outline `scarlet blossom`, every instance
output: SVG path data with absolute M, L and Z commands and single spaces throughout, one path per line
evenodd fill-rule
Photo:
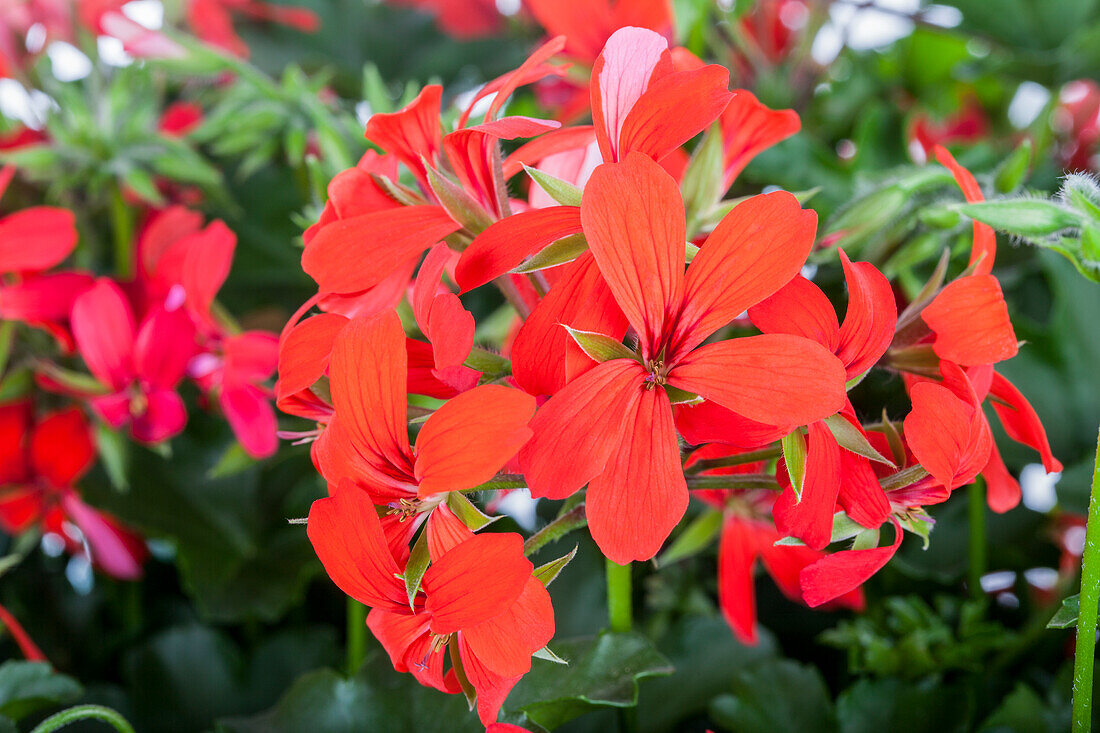
M 720 117 L 723 146 L 723 188 L 728 189 L 739 174 L 759 153 L 798 132 L 802 123 L 794 110 L 773 110 L 758 101 L 754 94 L 746 90 L 738 90 Z
M 215 221 L 203 227 L 202 215 L 176 205 L 160 212 L 147 223 L 138 245 L 142 290 L 147 307 L 180 308 L 190 315 L 200 342 L 187 367 L 187 374 L 197 382 L 205 393 L 216 399 L 240 443 L 251 456 L 260 458 L 272 455 L 277 448 L 276 419 L 265 382 L 274 374 L 278 360 L 278 341 L 275 334 L 262 331 L 241 331 L 216 314 L 214 302 L 231 269 L 237 237 L 222 221 Z
M 0 272 L 7 277 L 0 287 L 0 318 L 28 323 L 51 332 L 65 345 L 70 338 L 64 328 L 75 297 L 92 283 L 91 275 L 77 271 L 46 272 L 65 260 L 76 246 L 78 237 L 74 213 L 62 208 L 39 206 L 25 209 L 0 218 Z M 16 170 L 8 165 L 0 174 L 0 196 L 5 191 Z
M 518 390 L 500 385 L 483 385 L 456 396 L 433 413 L 422 425 L 413 450 L 408 439 L 406 409 L 407 360 L 405 338 L 396 312 L 390 311 L 371 317 L 353 319 L 336 335 L 328 370 L 334 414 L 314 447 L 314 460 L 330 484 L 348 478 L 367 491 L 377 503 L 386 505 L 406 519 L 433 510 L 445 497 L 445 492 L 472 488 L 491 479 L 532 435 L 526 424 L 535 410 L 534 399 Z
M 1078 171 L 1097 170 L 1095 157 L 1100 139 L 1100 85 L 1089 79 L 1079 79 L 1066 83 L 1060 91 L 1058 101 L 1052 120 L 1055 126 L 1065 137 L 1066 141 L 1060 153 L 1060 157 L 1067 170 Z
M 924 162 L 937 148 L 954 143 L 970 143 L 986 137 L 989 132 L 989 122 L 983 107 L 977 99 L 969 97 L 961 108 L 940 122 L 933 121 L 927 114 L 921 113 L 914 117 L 909 127 L 910 151 L 919 162 Z
M 468 39 L 489 35 L 501 29 L 504 19 L 497 7 L 495 0 L 389 0 L 389 4 L 411 7 L 431 15 L 435 18 L 437 24 L 445 33 L 460 39 Z
M 140 537 L 122 526 L 113 518 L 87 505 L 74 487 L 95 462 L 95 449 L 88 424 L 80 409 L 73 407 L 50 413 L 35 421 L 31 401 L 23 400 L 0 405 L 0 525 L 8 534 L 21 534 L 36 526 L 63 539 L 68 550 L 75 553 L 87 552 L 92 563 L 107 574 L 120 579 L 134 579 L 140 577 L 147 552 Z
M 799 580 L 805 602 L 811 607 L 817 607 L 843 596 L 859 587 L 889 562 L 900 546 L 904 534 L 897 520 L 892 519 L 895 535 L 894 542 L 888 546 L 863 549 L 842 550 L 825 556 L 801 570 Z
M 340 182 L 370 193 L 359 203 L 327 209 L 324 224 L 309 232 L 302 260 L 303 269 L 318 283 L 322 298 L 363 296 L 385 284 L 392 301 L 380 307 L 393 307 L 423 252 L 450 235 L 473 237 L 466 227 L 480 228 L 510 213 L 507 189 L 499 175 L 499 140 L 533 137 L 559 127 L 559 123 L 523 117 L 496 118 L 503 104 L 516 88 L 550 74 L 562 73 L 547 61 L 560 50 L 564 39 L 554 39 L 536 51 L 518 69 L 486 84 L 459 120 L 458 129 L 444 136 L 440 120 L 441 86 L 426 86 L 415 100 L 397 113 L 376 114 L 368 121 L 366 135 L 388 155 L 370 160 L 371 173 L 396 177 L 396 161 L 411 170 L 420 191 L 404 190 L 400 204 L 394 199 L 392 182 L 387 191 L 360 172 Z M 482 124 L 467 126 L 469 116 L 480 96 L 496 93 Z M 456 181 L 444 177 L 443 169 L 453 171 Z M 346 267 L 348 260 L 369 266 Z M 435 183 L 429 180 L 429 167 L 434 171 Z
M 420 683 L 450 693 L 460 692 L 463 677 L 476 692 L 479 717 L 486 726 L 495 720 L 505 697 L 520 677 L 530 669 L 531 655 L 549 642 L 554 632 L 554 616 L 549 594 L 533 573 L 533 564 L 522 555 L 522 538 L 515 534 L 473 534 L 457 520 L 447 525 L 431 524 L 427 527 L 431 562 L 414 597 L 410 599 L 401 576 L 406 572 L 404 558 L 394 554 L 370 496 L 347 480 L 312 505 L 307 528 L 310 539 L 329 576 L 347 594 L 372 608 L 366 621 L 399 672 L 411 672 Z M 447 647 L 453 667 L 444 673 Z
M 690 70 L 676 71 L 666 40 L 658 34 L 641 28 L 621 28 L 611 36 L 593 67 L 591 89 L 595 141 L 604 162 L 623 161 L 631 152 L 642 153 L 659 163 L 714 121 L 726 107 L 733 95 L 728 91 L 728 71 L 719 65 L 704 65 Z M 480 234 L 464 252 L 455 272 L 457 283 L 466 292 L 506 272 L 548 244 L 581 230 L 578 207 L 557 206 L 517 213 L 494 224 Z M 571 138 L 561 138 L 570 146 L 576 145 Z
M 628 27 L 647 29 L 671 41 L 674 21 L 671 0 L 598 0 L 588 3 L 564 3 L 551 0 L 525 0 L 525 6 L 544 29 L 552 36 L 564 36 L 568 39 L 564 53 L 591 64 L 602 51 L 609 39 L 616 31 Z
M 535 436 L 519 455 L 533 495 L 562 499 L 589 483 L 586 507 L 591 534 L 606 556 L 619 563 L 652 557 L 682 515 L 688 501 L 681 466 L 671 403 L 702 397 L 760 422 L 792 426 L 811 422 L 835 413 L 844 403 L 844 370 L 838 359 L 815 342 L 796 336 L 773 334 L 722 341 L 700 346 L 710 335 L 792 279 L 812 248 L 816 217 L 785 192 L 755 197 L 735 208 L 716 228 L 684 274 L 686 216 L 675 181 L 646 155 L 631 154 L 625 162 L 598 167 L 585 190 L 580 213 L 593 258 L 621 310 L 640 339 L 638 354 L 592 364 L 546 402 L 531 423 Z
M 100 382 L 106 393 L 90 397 L 89 405 L 98 416 L 115 429 L 129 425 L 131 434 L 136 440 L 147 443 L 157 443 L 178 434 L 186 424 L 186 411 L 182 400 L 175 390 L 194 352 L 195 327 L 183 309 L 160 306 L 151 309 L 140 324 L 136 324 L 132 307 L 117 284 L 102 278 L 75 300 L 71 318 L 73 333 L 78 349 L 90 371 Z

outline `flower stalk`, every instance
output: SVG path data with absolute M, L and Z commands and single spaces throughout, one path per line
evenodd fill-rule
M 357 674 L 365 659 L 367 638 L 366 633 L 366 621 L 367 607 L 348 596 L 346 613 L 347 621 L 347 639 L 346 644 L 347 658 L 346 662 L 347 666 L 346 670 L 349 676 Z
M 1100 598 L 1100 435 L 1098 435 L 1097 454 L 1094 470 L 1086 528 L 1086 537 L 1082 560 L 1081 589 L 1074 662 L 1072 718 L 1072 730 L 1076 733 L 1084 733 L 1091 730 L 1092 714 L 1093 672 L 1094 668 L 1098 602 Z
M 606 565 L 607 594 L 610 630 L 619 633 L 631 632 L 633 624 L 631 564 L 620 565 L 607 558 Z
M 134 729 L 122 715 L 110 708 L 98 705 L 81 705 L 60 712 L 46 719 L 33 729 L 31 733 L 51 733 L 81 720 L 99 720 L 112 726 L 120 733 L 135 733 Z
M 979 477 L 968 490 L 969 530 L 968 575 L 968 584 L 971 597 L 975 600 L 981 600 L 984 596 L 981 584 L 981 579 L 987 568 L 987 540 L 985 508 L 986 500 L 984 483 Z

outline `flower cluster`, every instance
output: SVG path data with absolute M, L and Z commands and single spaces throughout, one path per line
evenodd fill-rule
M 982 475 L 992 510 L 1003 512 L 1019 503 L 1020 488 L 1000 459 L 982 404 L 989 403 L 1011 438 L 1038 450 L 1048 471 L 1060 470 L 1033 408 L 994 367 L 1019 350 L 993 266 L 996 248 L 992 229 L 975 222 L 969 267 L 948 283 L 946 258 L 917 299 L 901 303 L 883 272 L 817 239 L 817 215 L 784 190 L 728 201 L 723 196 L 752 157 L 800 129 L 795 112 L 768 109 L 746 90 L 729 91 L 727 69 L 704 63 L 651 28 L 624 27 L 590 38 L 600 27 L 553 38 L 514 71 L 487 84 L 447 132 L 440 86 L 428 86 L 400 112 L 373 115 L 365 129 L 376 150 L 332 180 L 321 219 L 306 232 L 302 264 L 319 288 L 281 334 L 276 395 L 280 409 L 314 422 L 312 456 L 330 491 L 309 513 L 309 536 L 329 575 L 348 595 L 372 608 L 368 623 L 397 668 L 440 690 L 475 696 L 483 723 L 494 722 L 504 696 L 554 634 L 553 611 L 543 583 L 553 578 L 524 558 L 524 544 L 517 535 L 480 532 L 491 522 L 465 494 L 527 486 L 532 496 L 581 506 L 594 542 L 614 564 L 655 558 L 686 514 L 692 494 L 721 516 L 719 602 L 734 633 L 751 643 L 756 633 L 752 575 L 758 557 L 786 596 L 808 605 L 863 606 L 861 585 L 892 558 L 907 531 L 927 539 L 932 520 L 924 510 Z M 500 114 L 511 94 L 525 84 L 581 88 L 573 63 L 592 66 L 581 110 L 574 95 L 558 96 L 557 119 L 591 116 L 591 126 Z M 480 347 L 476 320 L 459 296 L 492 285 L 506 298 L 513 322 L 500 352 Z M 908 415 L 860 415 L 848 397 L 874 369 L 899 376 L 913 406 Z M 817 263 L 839 262 L 849 295 L 843 321 L 806 266 L 812 253 Z M 938 145 L 933 152 L 971 202 L 983 200 L 974 178 Z M 570 19 L 548 15 L 551 4 L 531 3 L 547 28 Z M 880 547 L 880 531 L 889 524 L 893 539 Z M 534 183 L 517 198 L 525 170 Z M 684 145 L 709 129 L 690 154 Z

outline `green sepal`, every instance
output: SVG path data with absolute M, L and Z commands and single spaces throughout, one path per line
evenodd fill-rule
M 620 342 L 611 337 L 599 333 L 575 329 L 563 324 L 563 326 L 581 349 L 593 360 L 600 363 L 611 360 L 624 358 L 629 359 L 640 360 L 637 354 Z
M 672 544 L 657 560 L 656 564 L 660 567 L 679 561 L 697 554 L 711 544 L 721 530 L 723 517 L 722 512 L 716 509 L 708 508 L 692 520 L 677 537 Z
M 570 552 L 535 569 L 533 575 L 545 586 L 549 586 L 557 577 L 564 568 L 570 563 L 577 553 L 579 546 L 575 546 Z
M 784 460 L 796 498 L 796 503 L 800 502 L 806 473 L 807 441 L 800 429 L 796 429 L 782 438 L 781 443 Z
M 555 201 L 561 205 L 579 207 L 582 199 L 582 191 L 572 184 L 536 168 L 523 165 L 524 169 L 537 185 Z

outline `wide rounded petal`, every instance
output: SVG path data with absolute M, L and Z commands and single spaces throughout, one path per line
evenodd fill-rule
M 687 270 L 683 311 L 677 331 L 681 338 L 680 350 L 690 349 L 748 309 L 774 293 L 793 279 L 805 262 L 813 245 L 818 216 L 811 210 L 803 210 L 791 193 L 779 191 L 753 197 L 741 203 L 726 215 L 707 239 Z
M 706 443 L 720 443 L 743 451 L 761 447 L 778 440 L 790 432 L 793 425 L 771 425 L 751 420 L 713 402 L 705 401 L 700 404 L 685 403 L 673 406 L 678 431 L 686 442 L 692 445 L 700 445 Z
M 618 29 L 606 40 L 603 49 L 593 65 L 590 85 L 592 116 L 597 139 L 605 161 L 621 160 L 619 146 L 620 132 L 631 110 L 648 86 L 659 63 L 671 70 L 671 60 L 668 53 L 668 41 L 658 33 L 642 28 L 627 27 Z
M 76 245 L 78 236 L 73 212 L 64 209 L 44 206 L 25 209 L 0 219 L 0 272 L 9 273 L 46 270 L 58 264 L 66 258 Z
M 221 392 L 219 402 L 230 426 L 241 445 L 249 455 L 255 458 L 265 458 L 274 454 L 278 446 L 276 417 L 267 395 L 255 385 L 243 383 L 224 387 Z
M 639 388 L 645 376 L 644 368 L 633 360 L 620 359 L 602 363 L 571 382 L 557 393 L 539 409 L 530 424 L 535 436 L 519 452 L 519 460 L 533 496 L 560 499 L 569 496 L 604 471 L 613 454 L 623 440 L 622 429 L 640 394 Z
M 992 449 L 992 439 L 989 426 L 980 408 L 961 399 L 945 386 L 928 382 L 920 382 L 911 387 L 910 392 L 913 408 L 904 421 L 904 438 L 917 460 L 932 476 L 949 490 L 970 482 L 985 467 Z
M 844 367 L 837 357 L 818 344 L 801 337 L 782 334 L 767 334 L 759 336 L 740 338 L 706 345 L 688 354 L 669 374 L 670 385 L 701 396 L 757 422 L 775 425 L 799 425 L 811 423 L 834 414 L 843 407 L 846 399 Z
M 505 612 L 519 597 L 533 572 L 533 565 L 523 554 L 523 540 L 517 533 L 477 535 L 454 547 L 441 558 L 429 566 L 422 579 L 422 587 L 427 597 L 425 610 L 432 615 L 431 626 L 433 633 L 445 635 L 477 625 Z
M 557 240 L 581 231 L 580 209 L 572 206 L 551 206 L 517 213 L 495 222 L 475 238 L 468 248 L 464 250 L 455 271 L 455 278 L 462 291 L 466 292 L 492 280 L 521 264 L 524 259 Z
M 966 366 L 991 364 L 1016 356 L 1018 345 L 999 283 L 992 275 L 972 275 L 958 279 L 946 286 L 922 312 L 921 317 L 936 336 L 932 349 L 940 358 Z
M 183 399 L 172 389 L 156 389 L 144 394 L 146 404 L 144 413 L 134 418 L 131 429 L 134 438 L 140 442 L 151 444 L 166 440 L 182 432 L 186 424 L 187 414 Z
M 727 189 L 750 161 L 759 153 L 798 132 L 801 126 L 798 114 L 793 110 L 773 110 L 762 104 L 749 90 L 737 89 L 721 117 L 721 125 L 723 145 L 723 187 Z
M 307 526 L 307 534 L 328 575 L 344 593 L 368 606 L 395 611 L 408 610 L 408 601 L 404 583 L 398 577 L 402 572 L 391 554 L 374 505 L 366 493 L 349 482 L 342 482 L 329 497 L 317 500 L 311 506 Z
M 134 366 L 136 375 L 157 389 L 173 389 L 185 374 L 188 363 L 196 350 L 194 325 L 190 317 L 181 309 L 169 311 L 159 306 L 145 318 L 137 334 L 134 344 Z
M 834 353 L 840 343 L 840 325 L 831 303 L 819 287 L 800 275 L 796 275 L 790 282 L 771 296 L 748 309 L 748 315 L 753 324 L 764 333 L 783 333 L 800 336 L 815 341 Z
M 94 283 L 93 275 L 81 272 L 56 272 L 26 278 L 16 283 L 0 286 L 0 318 L 28 322 L 51 321 L 63 321 L 69 318 L 75 299 Z
M 535 399 L 522 391 L 500 385 L 482 385 L 451 399 L 430 416 L 424 424 L 417 438 L 414 472 L 419 482 L 419 494 L 424 496 L 439 492 L 471 488 L 491 479 L 534 434 L 527 425 L 535 411 Z
M 647 389 L 639 383 L 634 388 L 640 392 L 622 425 L 617 452 L 611 456 L 606 469 L 590 482 L 586 500 L 586 514 L 592 536 L 604 555 L 618 564 L 649 559 L 655 555 L 685 512 L 688 501 L 688 492 L 682 469 L 670 402 L 662 389 Z
M 381 211 L 335 221 L 317 231 L 303 253 L 302 268 L 316 281 L 322 293 L 354 293 L 366 290 L 382 282 L 408 260 L 460 228 L 441 207 L 421 205 Z
M 894 543 L 890 546 L 861 550 L 847 550 L 830 554 L 803 569 L 800 574 L 800 582 L 803 592 L 803 599 L 811 608 L 816 607 L 845 595 L 856 589 L 885 565 L 893 557 L 901 543 L 903 532 L 895 521 L 894 525 L 895 535 Z
M 71 318 L 72 331 L 79 351 L 90 371 L 101 381 L 113 389 L 119 389 L 128 384 L 133 375 L 134 319 L 131 307 L 119 287 L 104 277 L 74 300 Z
M 94 464 L 96 452 L 87 420 L 79 408 L 73 407 L 52 413 L 40 420 L 32 431 L 30 445 L 30 459 L 34 471 L 55 487 L 70 487 Z
M 849 291 L 849 302 L 844 322 L 840 330 L 840 345 L 837 355 L 845 365 L 849 379 L 855 378 L 873 366 L 883 355 L 893 339 L 897 322 L 897 308 L 891 285 L 885 276 L 871 264 L 863 262 L 852 263 L 842 249 L 840 255 Z
M 655 356 L 665 334 L 666 322 L 673 317 L 682 297 L 686 231 L 684 207 L 676 182 L 658 165 L 644 156 L 633 153 L 622 163 L 602 165 L 594 171 L 584 191 L 581 209 L 581 221 L 592 253 L 603 276 L 631 325 L 642 338 L 643 357 Z
M 519 597 L 502 613 L 482 623 L 464 630 L 463 634 L 470 649 L 487 668 L 504 677 L 521 676 L 530 670 L 532 654 L 546 645 L 553 637 L 555 628 L 554 613 L 549 593 L 539 580 L 532 576 L 527 581 Z
M 310 387 L 326 373 L 336 336 L 347 324 L 349 319 L 339 314 L 318 314 L 303 321 L 292 329 L 283 339 L 279 349 L 279 378 L 276 384 L 276 395 L 280 400 Z

